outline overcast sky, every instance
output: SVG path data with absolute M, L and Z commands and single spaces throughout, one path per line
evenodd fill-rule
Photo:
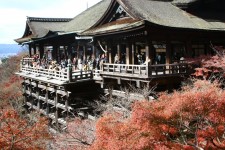
M 74 17 L 89 7 L 97 3 L 102 0 L 0 0 L 0 20 L 1 18 L 0 25 L 0 44 L 8 44 L 15 43 L 14 40 L 15 39 L 22 37 L 23 34 L 25 29 L 26 18 L 27 16 L 32 17 L 49 17 L 68 18 L 72 18 Z

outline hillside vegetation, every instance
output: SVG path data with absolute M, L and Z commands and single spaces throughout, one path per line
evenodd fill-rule
M 225 149 L 225 92 L 224 88 L 225 66 L 225 54 L 223 49 L 218 49 L 215 56 L 197 58 L 191 62 L 199 66 L 194 74 L 182 88 L 169 93 L 164 92 L 159 94 L 157 100 L 141 100 L 128 102 L 118 98 L 115 100 L 110 97 L 102 104 L 97 105 L 98 109 L 104 105 L 104 110 L 96 121 L 83 120 L 78 118 L 71 120 L 68 125 L 68 129 L 66 133 L 59 133 L 53 137 L 48 133 L 46 120 L 31 112 L 30 115 L 25 115 L 26 111 L 22 107 L 23 101 L 21 89 L 21 79 L 13 73 L 19 69 L 19 62 L 23 55 L 14 56 L 8 59 L 4 64 L 0 66 L 0 83 L 1 87 L 0 94 L 0 147 L 4 149 L 50 149 L 48 141 L 52 142 L 51 146 L 55 149 L 76 149 L 107 150 L 124 150 L 171 149 L 175 150 L 186 149 L 190 150 L 217 149 Z
M 23 106 L 23 100 L 21 82 L 22 80 L 14 73 L 19 70 L 19 66 L 21 58 L 22 58 L 23 54 L 19 54 L 19 55 L 8 58 L 0 67 L 0 86 L 1 84 L 0 93 L 0 145 L 1 149 L 21 149 L 25 150 L 36 149 L 47 149 L 47 142 L 51 137 L 47 129 L 47 119 L 41 118 L 37 115 L 33 114 L 28 117 L 25 110 L 22 106 Z

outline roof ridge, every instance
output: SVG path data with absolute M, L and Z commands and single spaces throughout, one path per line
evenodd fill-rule
M 27 20 L 31 21 L 35 21 L 42 22 L 43 21 L 44 22 L 48 21 L 49 22 L 68 22 L 72 20 L 72 18 L 46 18 L 42 17 L 44 18 L 40 17 L 27 17 Z

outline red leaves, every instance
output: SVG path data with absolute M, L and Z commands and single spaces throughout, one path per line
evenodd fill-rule
M 33 123 L 29 122 L 22 118 L 13 110 L 6 109 L 0 111 L 0 147 L 4 149 L 22 149 L 26 150 L 33 149 L 45 149 L 46 143 L 50 138 L 46 124 L 47 124 L 46 120 L 42 118 L 38 119 L 37 123 Z
M 209 57 L 210 56 L 204 56 L 206 57 L 201 56 L 201 57 L 190 60 L 191 63 L 192 61 L 192 64 L 197 64 L 199 68 L 194 69 L 197 71 L 193 74 L 193 75 L 197 77 L 209 78 L 212 73 L 216 74 L 223 73 L 224 75 L 225 71 L 225 50 L 220 47 L 216 47 L 214 48 L 217 53 L 217 55 Z
M 125 119 L 114 117 L 113 115 L 104 117 L 99 120 L 96 127 L 96 140 L 92 148 L 93 149 L 168 149 L 191 149 L 223 148 L 223 144 L 225 140 L 223 136 L 225 129 L 224 123 L 225 121 L 225 91 L 219 88 L 219 84 L 210 82 L 203 80 L 198 80 L 193 83 L 193 85 L 184 87 L 182 91 L 177 91 L 171 94 L 162 94 L 157 101 L 152 102 L 144 101 L 139 101 L 134 104 L 131 118 Z

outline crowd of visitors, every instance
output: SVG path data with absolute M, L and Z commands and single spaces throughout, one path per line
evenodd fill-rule
M 83 57 L 75 57 L 72 59 L 69 58 L 67 59 L 64 57 L 59 61 L 48 59 L 47 57 L 43 57 L 41 60 L 38 54 L 36 54 L 30 57 L 28 56 L 24 57 L 26 58 L 31 58 L 32 61 L 24 61 L 23 63 L 28 66 L 28 65 L 32 67 L 46 69 L 54 70 L 58 71 L 66 69 L 67 67 L 71 67 L 73 71 L 80 70 L 84 71 L 91 70 L 98 70 L 102 69 L 103 65 L 103 63 L 105 63 L 107 62 L 107 58 L 104 53 L 100 55 L 96 58 L 93 56 L 87 56 L 87 58 L 82 56 Z

